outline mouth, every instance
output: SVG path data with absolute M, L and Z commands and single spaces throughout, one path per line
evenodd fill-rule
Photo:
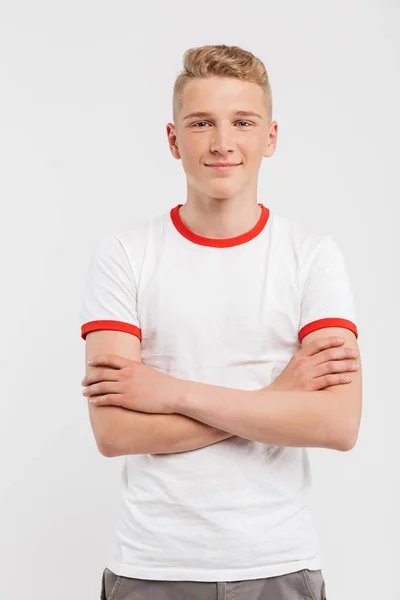
M 220 163 L 216 163 L 214 164 L 206 164 L 206 166 L 215 170 L 220 171 L 229 171 L 229 170 L 239 166 L 243 163 L 225 163 L 227 164 Z

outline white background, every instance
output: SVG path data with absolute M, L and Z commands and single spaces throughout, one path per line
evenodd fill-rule
M 107 459 L 98 452 L 90 426 L 87 405 L 80 382 L 84 374 L 84 342 L 80 337 L 79 307 L 91 251 L 102 236 L 132 222 L 153 217 L 185 201 L 186 185 L 181 163 L 171 157 L 164 126 L 172 119 L 172 88 L 186 48 L 211 43 L 236 44 L 261 57 L 271 77 L 275 118 L 280 126 L 276 154 L 262 163 L 258 199 L 273 211 L 334 235 L 345 255 L 355 297 L 364 382 L 362 427 L 356 447 L 349 453 L 310 449 L 313 471 L 313 503 L 320 534 L 328 600 L 399 600 L 400 522 L 399 511 L 399 305 L 399 209 L 400 3 L 396 0 L 288 1 L 150 2 L 119 1 L 2 2 L 0 9 L 0 202 L 1 309 L 0 516 L 0 597 L 9 600 L 99 599 L 101 576 L 110 546 L 119 500 L 119 476 L 123 458 Z

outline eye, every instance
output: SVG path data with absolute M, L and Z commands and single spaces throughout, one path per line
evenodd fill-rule
M 246 121 L 240 121 L 237 123 L 242 123 L 243 124 L 244 123 L 248 125 L 251 125 L 251 123 Z
M 193 126 L 202 125 L 200 124 L 208 123 L 204 121 L 202 122 L 194 123 Z M 200 128 L 202 128 L 201 126 Z

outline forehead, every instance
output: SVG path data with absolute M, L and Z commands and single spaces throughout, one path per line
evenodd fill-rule
M 254 83 L 245 81 L 230 77 L 219 77 L 213 76 L 206 78 L 196 78 L 189 82 L 184 89 L 181 104 L 181 113 L 183 117 L 188 113 L 201 111 L 208 112 L 230 112 L 238 110 L 255 111 L 265 115 L 265 96 L 263 91 L 260 86 Z

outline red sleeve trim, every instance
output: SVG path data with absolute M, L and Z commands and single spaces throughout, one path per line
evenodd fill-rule
M 358 340 L 358 331 L 356 325 L 352 322 L 346 319 L 340 318 L 325 318 L 311 322 L 303 327 L 299 332 L 299 341 L 301 342 L 304 337 L 308 334 L 319 329 L 329 327 L 342 327 L 351 330 L 355 335 Z
M 119 321 L 113 320 L 96 320 L 85 323 L 81 327 L 81 338 L 85 340 L 87 333 L 92 331 L 99 330 L 111 330 L 122 331 L 137 336 L 141 341 L 142 339 L 141 329 L 131 324 Z

